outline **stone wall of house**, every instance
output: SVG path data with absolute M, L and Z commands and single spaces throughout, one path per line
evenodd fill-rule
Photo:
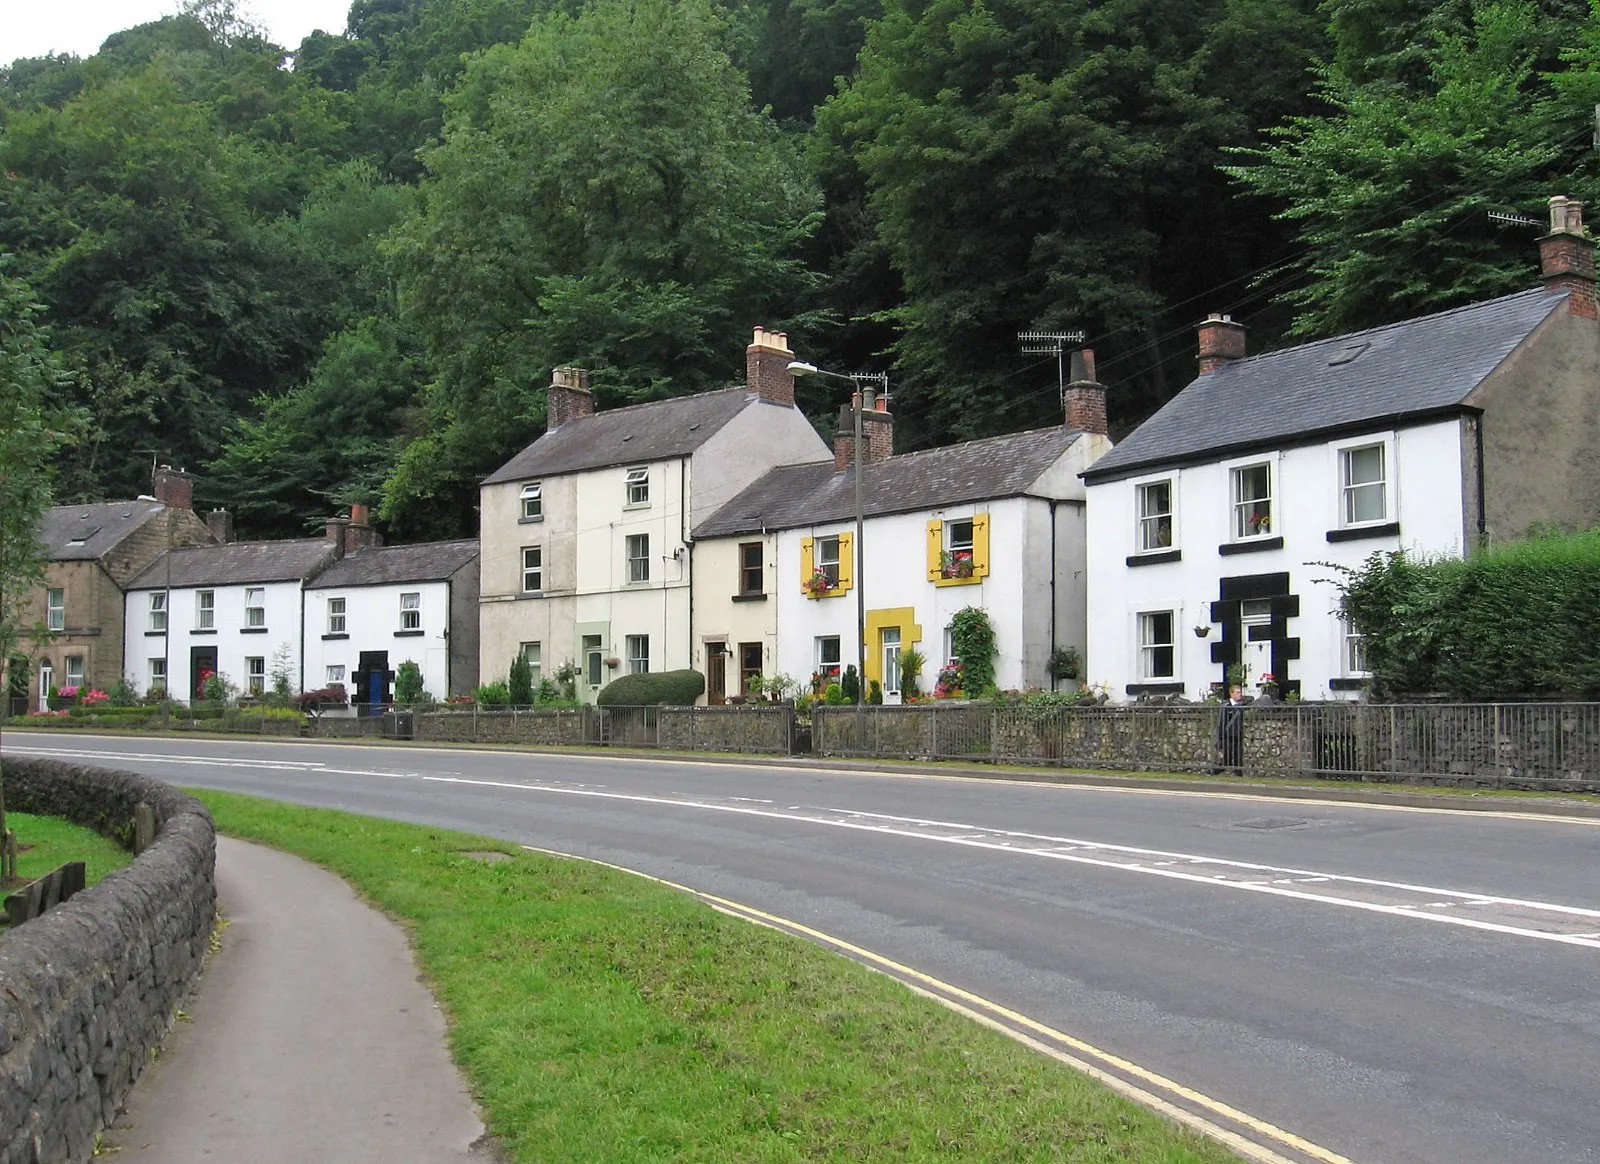
M 107 835 L 130 841 L 135 807 L 141 801 L 155 809 L 157 839 L 133 863 L 35 919 L 0 935 L 0 1164 L 81 1164 L 92 1157 L 96 1135 L 112 1122 L 137 1077 L 170 1028 L 179 1005 L 200 972 L 215 918 L 215 836 L 210 815 L 202 803 L 151 777 L 8 756 L 3 767 L 8 806 L 14 810 L 65 817 Z

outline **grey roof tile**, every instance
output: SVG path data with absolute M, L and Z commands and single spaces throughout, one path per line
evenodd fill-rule
M 1263 446 L 1369 422 L 1431 413 L 1457 406 L 1554 310 L 1564 305 L 1567 297 L 1538 288 L 1408 321 L 1310 343 L 1226 364 L 1195 380 L 1082 475 L 1091 482 L 1208 454 Z
M 40 537 L 50 561 L 97 560 L 149 520 L 162 514 L 165 508 L 160 502 L 140 500 L 51 507 L 43 512 L 40 528 Z
M 866 468 L 863 474 L 864 510 L 866 517 L 938 508 L 948 505 L 1020 495 L 1082 435 L 1079 430 L 1054 426 L 895 456 Z M 776 467 L 758 479 L 694 530 L 696 538 L 737 535 L 768 529 L 786 529 L 853 518 L 855 511 L 854 472 L 835 473 L 833 460 Z
M 704 393 L 600 411 L 591 416 L 574 419 L 543 435 L 482 481 L 491 484 L 601 468 L 654 461 L 689 455 L 748 406 L 764 404 L 739 386 Z
M 460 540 L 362 549 L 346 556 L 316 577 L 314 588 L 352 587 L 445 580 L 478 557 L 479 543 L 477 539 Z
M 167 587 L 219 586 L 260 582 L 295 581 L 314 576 L 322 567 L 333 560 L 334 546 L 324 538 L 271 541 L 243 541 L 217 545 L 167 550 L 127 586 L 129 590 Z

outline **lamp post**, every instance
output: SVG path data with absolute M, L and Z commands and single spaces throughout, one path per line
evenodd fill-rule
M 854 575 L 856 596 L 858 649 L 857 656 L 858 678 L 856 702 L 858 708 L 864 704 L 867 692 L 866 661 L 865 569 L 864 560 L 863 413 L 865 406 L 861 388 L 862 382 L 880 383 L 887 397 L 887 373 L 867 373 L 845 374 L 828 371 L 802 361 L 794 361 L 786 367 L 792 376 L 823 375 L 851 382 L 856 390 L 852 398 L 854 445 L 853 449 L 855 526 L 854 551 Z

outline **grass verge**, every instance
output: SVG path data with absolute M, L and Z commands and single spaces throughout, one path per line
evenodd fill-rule
M 18 864 L 18 879 L 29 881 L 36 879 L 69 861 L 81 860 L 85 862 L 86 884 L 95 884 L 109 873 L 133 862 L 133 854 L 121 848 L 117 843 L 90 830 L 73 824 L 61 818 L 8 811 L 6 815 L 7 827 L 16 833 L 19 845 Z
M 1196 1164 L 1237 1159 L 1218 1145 L 1174 1126 L 1092 1081 L 845 959 L 793 938 L 726 917 L 677 892 L 603 867 L 528 853 L 499 840 L 196 789 L 223 832 L 295 853 L 336 872 L 409 927 L 422 965 L 451 1023 L 451 1046 L 511 1161 L 747 1161 L 976 1159 Z M 490 863 L 467 856 L 476 850 L 509 854 L 513 860 Z

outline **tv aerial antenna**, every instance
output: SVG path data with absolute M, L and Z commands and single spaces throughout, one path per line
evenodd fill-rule
M 1027 331 L 1017 333 L 1022 354 L 1052 354 L 1056 356 L 1058 367 L 1058 386 L 1063 400 L 1065 396 L 1065 354 L 1067 345 L 1084 343 L 1087 334 L 1082 331 L 1060 332 Z

